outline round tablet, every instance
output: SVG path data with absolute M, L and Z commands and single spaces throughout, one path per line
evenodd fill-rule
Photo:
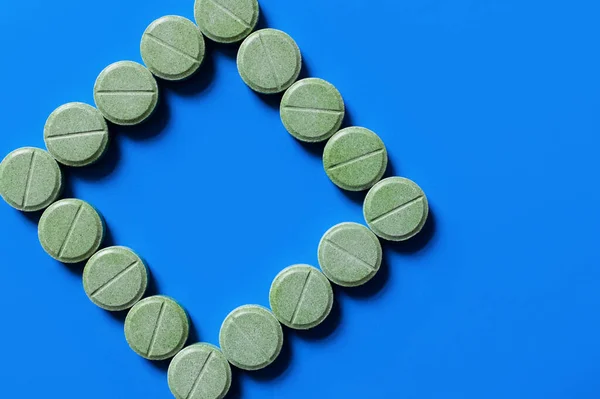
M 194 13 L 196 22 L 204 34 L 213 41 L 223 43 L 231 43 L 240 41 L 252 32 L 257 23 L 259 15 L 259 8 L 257 0 L 196 0 Z
M 290 328 L 299 329 L 310 329 L 321 323 L 329 314 L 332 308 L 334 297 L 331 285 L 325 276 L 314 267 L 307 265 L 294 265 L 285 269 L 278 274 L 272 283 L 269 296 L 271 309 L 279 321 Z
M 302 63 L 300 51 L 294 40 L 284 32 L 273 29 L 264 29 L 255 32 L 246 38 L 240 47 L 237 57 L 237 64 L 239 73 L 246 84 L 255 91 L 266 94 L 282 92 L 292 85 L 299 75 Z
M 188 337 L 189 331 L 189 321 L 185 310 L 176 302 L 170 298 L 163 296 L 153 296 L 144 299 L 135 304 L 127 314 L 124 327 L 126 339 L 130 347 L 139 355 L 150 360 L 164 360 L 173 356 L 183 348 Z
M 421 188 L 415 183 L 408 179 L 399 177 L 390 177 L 379 182 L 368 192 L 364 202 L 363 212 L 366 221 L 375 234 L 385 239 L 393 241 L 405 241 L 420 232 L 426 221 L 429 210 L 427 198 Z
M 109 66 L 102 71 L 95 82 L 94 91 L 94 99 L 97 107 L 107 120 L 119 125 L 132 125 L 140 123 L 151 115 L 158 102 L 158 87 L 155 79 L 148 69 L 137 63 L 129 61 L 120 61 Z
M 325 171 L 334 184 L 343 189 L 351 191 L 361 191 L 369 188 L 379 181 L 385 172 L 388 160 L 386 149 L 383 142 L 375 133 L 368 129 L 360 127 L 349 127 L 338 132 L 328 141 L 324 149 L 323 160 Z
M 170 390 L 176 399 L 221 399 L 225 397 L 231 385 L 232 375 L 230 365 L 220 350 L 214 346 L 206 343 L 198 343 L 185 348 L 176 355 L 171 362 L 168 369 L 168 383 Z
M 53 204 L 45 210 L 40 219 L 38 227 L 38 237 L 43 248 L 51 257 L 64 263 L 76 263 L 86 260 L 97 251 L 103 239 L 104 233 L 104 223 L 97 211 L 90 204 L 78 199 L 63 199 Z
M 281 119 L 288 132 L 300 141 L 309 142 L 319 142 L 329 139 L 341 126 L 345 112 L 344 102 L 338 90 L 331 84 L 321 79 L 315 78 L 307 78 L 294 83 L 285 93 L 281 101 L 280 112 Z
M 219 338 L 220 345 L 225 356 L 230 363 L 239 368 L 247 370 L 256 370 L 264 368 L 273 362 L 280 353 L 283 343 L 283 332 L 280 324 L 273 314 L 265 308 L 257 305 L 244 305 L 232 311 L 226 318 L 221 327 Z
M 180 80 L 188 77 L 197 71 L 203 60 L 205 53 L 205 44 L 203 36 L 197 26 L 188 19 L 178 16 L 165 16 L 151 23 L 143 34 L 140 47 L 142 58 L 148 69 L 155 75 L 166 80 Z
M 141 299 L 147 287 L 148 277 L 147 268 L 139 256 L 130 249 L 122 246 L 113 246 L 101 250 L 94 254 L 87 262 L 83 272 L 83 283 L 85 292 L 92 302 L 104 309 L 111 311 L 121 311 L 129 308 Z
M 366 227 L 356 223 L 346 222 L 334 226 L 326 232 L 319 243 L 318 252 L 319 263 L 324 274 L 333 282 L 341 286 L 352 287 L 361 285 L 373 278 L 380 268 L 382 260 L 382 247 L 377 237 Z
M 51 155 L 41 149 L 29 147 L 24 147 L 9 153 L 0 164 L 0 193 L 3 199 L 11 206 L 22 211 L 37 211 L 45 208 L 57 199 L 62 190 L 62 173 L 57 163 Z
M 66 165 L 75 167 L 88 165 L 97 161 L 105 152 L 109 139 L 108 127 L 102 114 L 95 108 L 85 103 L 68 103 L 54 110 L 47 120 L 44 129 L 44 140 L 47 148 L 51 155 L 59 162 Z

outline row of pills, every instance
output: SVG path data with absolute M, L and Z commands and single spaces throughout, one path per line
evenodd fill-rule
M 243 369 L 256 370 L 272 363 L 281 350 L 283 335 L 280 323 L 292 328 L 305 329 L 318 325 L 327 317 L 334 302 L 330 281 L 343 286 L 363 285 L 376 274 L 381 264 L 382 248 L 376 236 L 397 241 L 408 239 L 421 231 L 428 214 L 427 200 L 421 189 L 409 180 L 397 177 L 380 180 L 387 168 L 387 152 L 381 139 L 367 128 L 351 127 L 339 131 L 345 112 L 342 97 L 335 87 L 324 80 L 311 78 L 296 82 L 302 66 L 300 50 L 292 38 L 279 30 L 265 29 L 250 34 L 258 20 L 258 3 L 254 0 L 225 1 L 197 0 L 195 6 L 196 25 L 183 17 L 167 16 L 153 22 L 142 35 L 141 52 L 146 67 L 130 61 L 116 62 L 101 72 L 94 86 L 94 98 L 97 108 L 81 103 L 66 104 L 51 113 L 44 129 L 44 139 L 50 155 L 41 149 L 25 148 L 14 151 L 0 165 L 0 192 L 9 204 L 26 212 L 47 208 L 38 225 L 39 239 L 47 253 L 62 262 L 71 263 L 88 260 L 83 273 L 84 289 L 91 301 L 108 311 L 129 310 L 125 323 L 125 336 L 132 349 L 141 356 L 153 360 L 172 358 L 168 375 L 170 389 L 176 398 L 223 398 L 231 383 L 230 363 Z M 245 305 L 233 311 L 224 321 L 220 335 L 221 350 L 207 343 L 194 344 L 182 350 L 188 337 L 189 321 L 186 312 L 173 299 L 163 296 L 154 296 L 141 300 L 148 283 L 147 269 L 140 257 L 126 247 L 110 247 L 98 251 L 104 234 L 104 222 L 93 206 L 76 199 L 56 201 L 62 189 L 62 174 L 56 160 L 68 166 L 84 166 L 95 162 L 105 151 L 109 138 L 106 120 L 123 125 L 137 124 L 147 119 L 155 109 L 158 99 L 158 85 L 153 75 L 166 80 L 179 80 L 191 76 L 201 64 L 206 53 L 203 34 L 212 40 L 229 43 L 245 39 L 238 52 L 237 62 L 240 75 L 249 88 L 262 93 L 284 92 L 280 110 L 282 121 L 288 132 L 301 141 L 315 142 L 328 140 L 323 155 L 324 168 L 331 180 L 342 189 L 357 191 L 369 189 L 364 205 L 365 219 L 371 230 L 359 224 L 343 223 L 332 228 L 324 235 L 319 245 L 318 256 L 322 272 L 308 265 L 296 265 L 283 270 L 274 280 L 269 297 L 271 310 L 255 305 Z

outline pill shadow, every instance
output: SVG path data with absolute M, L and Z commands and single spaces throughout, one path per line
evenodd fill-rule
M 280 354 L 272 364 L 263 369 L 254 371 L 240 370 L 240 373 L 247 374 L 248 377 L 256 381 L 266 382 L 276 379 L 284 374 L 291 364 L 292 354 L 291 346 L 289 340 L 284 338 L 282 348 Z
M 159 79 L 159 85 L 160 87 L 174 92 L 179 95 L 186 97 L 191 97 L 210 91 L 210 87 L 214 83 L 214 79 L 216 71 L 215 66 L 215 60 L 211 50 L 212 42 L 207 40 L 205 57 L 200 67 L 193 75 L 186 79 L 177 81 L 171 81 Z
M 156 137 L 162 132 L 168 124 L 171 116 L 169 105 L 165 95 L 164 90 L 159 90 L 159 99 L 153 114 L 146 120 L 139 124 L 128 126 L 124 126 L 113 124 L 109 122 L 109 131 L 115 133 L 115 136 L 123 135 L 135 141 L 142 141 L 151 139 Z
M 214 42 L 210 40 L 207 40 L 207 50 L 210 54 L 219 53 L 234 61 L 236 61 L 239 48 L 241 42 L 233 43 L 220 43 Z
M 430 206 L 427 220 L 420 233 L 408 240 L 399 242 L 384 241 L 384 248 L 389 249 L 395 252 L 403 254 L 413 254 L 422 251 L 432 240 L 435 234 L 436 226 L 436 219 L 434 211 Z
M 287 333 L 291 336 L 307 341 L 317 341 L 329 337 L 335 333 L 340 325 L 342 320 L 342 311 L 339 301 L 334 299 L 331 311 L 327 318 L 320 324 L 312 329 L 304 330 L 299 330 L 288 328 L 286 326 Z M 339 288 L 334 285 L 334 298 L 338 297 L 335 294 Z
M 81 179 L 89 181 L 95 181 L 100 180 L 108 176 L 116 169 L 121 157 L 120 143 L 116 137 L 112 136 L 109 141 L 107 148 L 104 154 L 93 164 L 81 167 L 64 167 L 63 171 L 67 170 L 69 177 L 81 178 Z
M 234 367 L 231 367 L 232 374 L 231 385 L 229 390 L 225 398 L 228 399 L 238 399 L 242 398 L 242 387 L 240 379 L 240 370 Z
M 349 297 L 357 299 L 366 299 L 375 296 L 383 290 L 389 280 L 390 272 L 389 262 L 384 250 L 382 261 L 380 268 L 373 278 L 363 285 L 356 287 L 339 287 L 339 290 Z
M 31 212 L 26 212 L 20 211 L 16 209 L 13 209 L 13 211 L 18 213 L 19 214 L 27 221 L 37 226 L 41 217 L 43 213 L 43 210 Z
M 294 138 L 294 139 L 298 144 L 301 147 L 310 155 L 320 159 L 322 159 L 324 149 L 327 141 L 320 142 L 314 143 L 304 142 Z

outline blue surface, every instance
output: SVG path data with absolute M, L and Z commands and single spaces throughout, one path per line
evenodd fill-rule
M 600 398 L 600 207 L 598 147 L 600 143 L 600 4 L 591 0 L 262 0 L 263 25 L 284 30 L 297 40 L 308 67 L 304 73 L 331 81 L 343 94 L 353 123 L 374 129 L 387 144 L 394 173 L 416 180 L 428 194 L 434 215 L 424 234 L 408 245 L 385 245 L 386 265 L 375 280 L 362 289 L 336 289 L 337 306 L 327 325 L 311 333 L 287 332 L 284 354 L 275 366 L 258 373 L 236 372 L 232 398 L 489 398 Z M 236 72 L 235 47 L 210 45 L 210 56 L 198 77 L 181 84 L 162 84 L 162 105 L 150 122 L 135 128 L 115 128 L 109 153 L 97 167 L 66 170 L 69 194 L 93 203 L 107 219 L 112 243 L 133 247 L 149 262 L 158 292 L 175 297 L 188 309 L 200 340 L 217 343 L 220 324 L 231 309 L 248 302 L 267 305 L 270 281 L 283 268 L 294 263 L 315 263 L 319 237 L 334 223 L 362 220 L 361 196 L 344 194 L 330 183 L 322 169 L 319 147 L 299 145 L 280 125 L 276 99 L 269 102 L 247 89 Z M 69 267 L 51 260 L 37 243 L 36 215 L 28 217 L 0 202 L 3 311 L 0 332 L 3 360 L 0 367 L 0 398 L 168 398 L 165 364 L 153 365 L 134 354 L 124 342 L 122 316 L 113 316 L 92 305 L 81 288 L 81 266 Z M 140 61 L 139 40 L 147 24 L 166 13 L 193 17 L 193 0 L 3 1 L 0 22 L 0 74 L 1 156 L 24 145 L 43 146 L 42 129 L 49 112 L 67 101 L 92 102 L 92 86 L 97 75 L 107 64 L 124 59 Z

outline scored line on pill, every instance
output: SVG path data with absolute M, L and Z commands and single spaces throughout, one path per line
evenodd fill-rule
M 58 252 L 58 256 L 60 259 L 63 255 L 64 250 L 67 248 L 67 243 L 70 239 L 72 235 L 79 218 L 82 212 L 83 208 L 83 204 L 80 204 L 78 208 L 72 221 L 64 241 L 63 242 L 60 247 Z
M 101 91 L 103 90 L 96 91 L 96 94 L 109 95 L 121 95 L 142 94 L 156 94 L 156 90 L 152 89 L 148 90 L 147 89 L 143 89 L 135 90 L 137 89 L 133 89 L 131 90 L 109 90 Z
M 230 10 L 223 5 L 219 3 L 215 0 L 208 0 L 211 2 L 218 8 L 233 19 L 242 25 L 247 29 L 252 29 L 251 25 L 246 22 L 235 14 Z
M 154 346 L 155 346 L 158 334 L 158 331 L 164 315 L 166 302 L 163 301 L 161 304 L 158 315 L 156 323 L 153 331 L 151 337 L 147 352 L 146 353 L 147 356 L 151 356 L 151 353 Z
M 344 112 L 340 110 L 325 109 L 308 107 L 301 107 L 289 105 L 285 105 L 283 109 L 292 111 L 305 112 L 311 112 L 327 114 L 340 115 Z
M 372 219 L 369 223 L 376 223 L 390 216 L 394 213 L 398 212 L 404 209 L 405 209 L 411 205 L 424 198 L 424 195 L 420 195 L 415 198 L 388 211 L 377 217 Z
M 25 189 L 23 195 L 22 204 L 21 202 L 21 207 L 25 207 L 26 206 L 27 198 L 28 197 L 32 182 L 32 174 L 34 167 L 35 151 L 32 151 L 31 159 L 30 160 L 29 167 L 26 179 Z
M 201 378 L 206 369 L 209 362 L 214 354 L 215 353 L 211 351 L 203 363 L 197 376 L 188 395 L 186 395 L 186 399 L 189 399 L 193 397 L 195 392 L 199 388 L 202 378 Z
M 329 239 L 325 239 L 324 241 L 339 251 L 346 254 L 347 255 L 372 271 L 376 271 L 375 267 L 357 256 L 351 253 L 344 248 L 338 244 L 334 242 Z
M 134 262 L 129 265 L 113 277 L 99 287 L 90 294 L 90 298 L 101 293 L 107 289 L 119 279 L 123 276 L 128 272 L 134 268 L 139 261 L 135 260 Z
M 172 45 L 157 37 L 152 35 L 153 34 L 146 33 L 146 37 L 147 37 L 156 43 L 182 56 L 195 63 L 200 63 L 200 61 L 194 57 L 188 54 Z
M 245 339 L 250 346 L 252 348 L 256 348 L 256 351 L 264 358 L 264 362 L 271 360 L 270 356 L 268 356 L 266 352 L 264 352 L 262 348 L 257 345 L 255 345 L 255 341 L 250 338 L 250 336 L 245 333 L 245 331 L 235 323 L 237 317 L 233 317 L 231 323 L 238 331 L 241 336 Z
M 329 167 L 328 170 L 333 170 L 350 165 L 352 164 L 369 158 L 380 154 L 384 152 L 384 148 L 380 148 L 382 149 L 375 150 L 362 155 L 352 159 L 338 163 Z
M 61 133 L 46 137 L 46 140 L 50 140 L 68 137 L 80 137 L 98 134 L 102 133 L 102 134 L 106 133 L 106 130 L 93 130 L 89 131 L 74 132 L 66 133 Z
M 269 69 L 272 75 L 276 85 L 277 89 L 280 90 L 281 86 L 279 82 L 279 77 L 278 77 L 272 57 L 264 43 L 262 35 L 262 33 L 258 31 L 258 35 L 259 41 L 265 53 L 267 60 L 269 64 Z
M 310 270 L 308 272 L 305 280 L 298 300 L 295 307 L 294 311 L 290 320 L 290 323 L 293 324 L 295 323 L 295 319 L 297 318 L 299 310 L 303 301 L 305 294 L 306 296 L 306 291 L 311 274 L 312 274 Z

